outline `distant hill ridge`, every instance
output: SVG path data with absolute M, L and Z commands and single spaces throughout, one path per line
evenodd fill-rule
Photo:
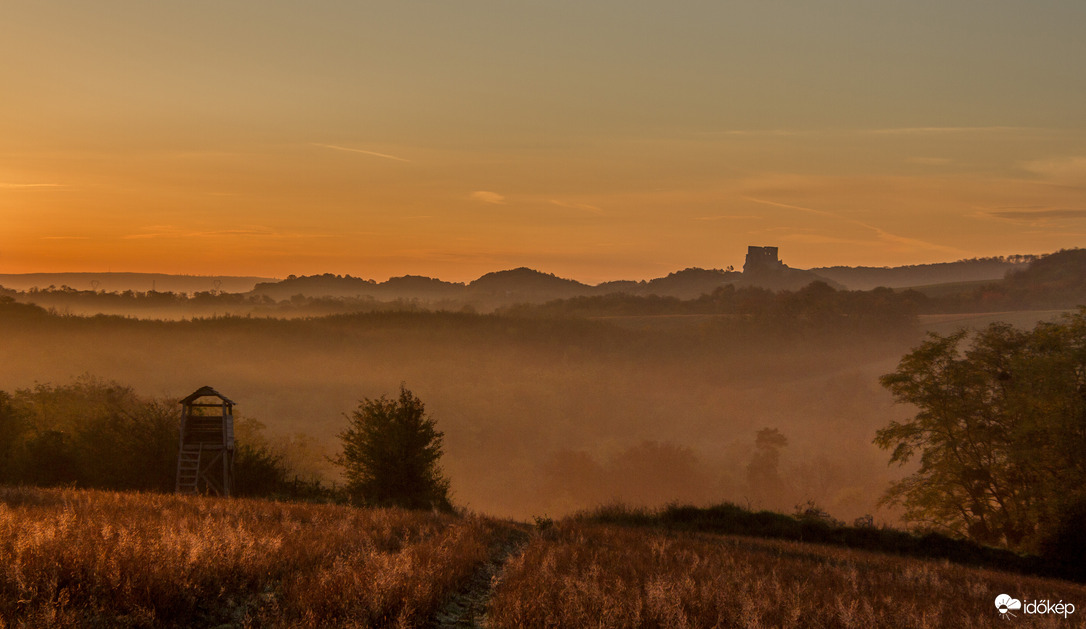
M 589 289 L 593 287 L 571 279 L 561 278 L 554 274 L 549 274 L 524 267 L 520 267 L 515 269 L 488 273 L 475 280 L 468 285 L 470 289 L 503 292 L 545 291 L 564 292 L 572 290 Z
M 1001 281 L 980 287 L 970 294 L 960 295 L 959 300 L 977 310 L 1014 310 L 1028 308 L 1074 308 L 1086 305 L 1086 249 L 1061 250 L 1061 251 L 1038 258 L 1022 268 L 1012 271 Z
M 258 283 L 279 281 L 274 278 L 250 276 L 204 275 L 181 275 L 154 273 L 124 272 L 63 272 L 63 273 L 0 274 L 0 286 L 16 290 L 45 289 L 51 286 L 58 287 L 66 286 L 79 290 L 96 290 L 110 292 L 121 292 L 127 290 L 191 293 L 210 290 L 241 293 L 250 292 Z
M 1018 255 L 1006 257 L 983 258 L 944 263 L 881 268 L 871 267 L 822 267 L 806 270 L 787 267 L 745 274 L 731 270 L 688 268 L 649 280 L 618 280 L 592 285 L 525 267 L 490 272 L 469 283 L 449 282 L 427 276 L 409 275 L 393 277 L 383 282 L 346 275 L 325 274 L 306 276 L 290 276 L 284 280 L 270 278 L 238 276 L 196 276 L 141 273 L 68 273 L 0 274 L 0 287 L 19 290 L 66 286 L 81 290 L 116 292 L 127 290 L 190 293 L 205 291 L 254 294 L 280 300 L 300 294 L 309 297 L 371 297 L 377 299 L 455 300 L 460 299 L 524 300 L 532 302 L 616 293 L 665 296 L 691 300 L 726 285 L 757 286 L 774 290 L 796 290 L 814 281 L 822 281 L 836 288 L 865 291 L 876 287 L 903 288 L 947 283 L 1000 281 L 1009 273 L 1032 268 L 1029 263 L 1042 260 L 1046 256 Z M 1041 264 L 1034 273 L 1055 273 L 1056 262 Z M 1035 282 L 1039 275 L 1026 275 L 1015 282 Z M 1068 272 L 1063 270 L 1065 284 Z
M 841 266 L 812 268 L 812 272 L 837 282 L 851 290 L 869 290 L 877 287 L 902 288 L 961 282 L 973 282 L 1003 279 L 1009 272 L 1026 268 L 1030 263 L 1045 256 L 1042 255 L 1013 255 L 1007 256 L 967 259 L 953 262 L 893 267 L 853 267 Z

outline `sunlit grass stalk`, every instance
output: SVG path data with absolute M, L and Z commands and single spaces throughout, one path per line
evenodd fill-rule
M 13 626 L 187 626 L 224 623 L 253 626 L 413 626 L 427 619 L 448 595 L 459 586 L 487 556 L 495 526 L 483 519 L 389 509 L 355 509 L 346 507 L 87 491 L 0 488 L 0 622 Z
M 536 537 L 521 556 L 510 562 L 488 610 L 492 627 L 657 627 L 836 627 L 847 628 L 898 627 L 998 627 L 1002 623 L 993 604 L 996 596 L 1007 591 L 1021 598 L 1086 602 L 1086 587 L 1065 582 L 846 549 L 790 542 L 643 528 L 638 529 L 566 521 Z M 1068 626 L 1065 619 L 1050 617 L 1030 617 L 1027 626 Z

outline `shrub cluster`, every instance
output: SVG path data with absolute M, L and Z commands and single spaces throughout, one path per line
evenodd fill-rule
M 69 486 L 104 489 L 170 492 L 174 489 L 179 442 L 180 406 L 175 400 L 147 399 L 138 396 L 130 387 L 85 376 L 67 385 L 42 384 L 10 393 L 0 390 L 0 485 Z M 239 430 L 257 438 L 247 441 L 239 439 L 235 456 L 235 494 L 245 496 L 277 496 L 332 500 L 334 493 L 318 484 L 290 481 L 290 473 L 279 455 L 259 436 L 260 424 L 242 419 Z

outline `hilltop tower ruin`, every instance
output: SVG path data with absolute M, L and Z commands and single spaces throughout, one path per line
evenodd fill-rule
M 754 273 L 766 271 L 779 270 L 785 268 L 783 263 L 778 259 L 778 247 L 764 246 L 748 246 L 748 250 L 743 269 L 743 273 Z
M 180 432 L 180 441 L 175 492 L 189 494 L 206 493 L 229 497 L 233 490 L 234 464 L 234 428 L 232 407 L 235 403 L 209 386 L 204 386 L 182 400 L 182 414 Z

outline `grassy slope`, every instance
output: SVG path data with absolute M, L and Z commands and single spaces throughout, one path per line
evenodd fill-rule
M 1066 582 L 959 566 L 954 564 L 796 542 L 646 528 L 631 528 L 580 521 L 565 521 L 534 539 L 521 556 L 511 561 L 491 603 L 491 627 L 838 627 L 842 628 L 897 627 L 949 628 L 1005 626 L 994 608 L 995 597 L 1006 592 L 1025 602 L 1042 600 L 1074 602 L 1078 609 L 1069 622 L 1062 617 L 1018 616 L 1016 626 L 1075 626 L 1086 603 L 1086 587 Z
M 426 626 L 450 595 L 466 587 L 511 527 L 485 518 L 326 506 L 89 491 L 0 488 L 0 626 Z M 1074 626 L 1086 604 L 1086 585 L 825 545 L 571 519 L 539 531 L 521 554 L 511 557 L 490 601 L 489 627 L 812 627 L 1001 627 L 992 601 L 1003 592 L 1027 602 L 1044 599 L 1074 603 L 1079 609 L 1072 619 L 1018 615 L 1023 626 Z
M 425 621 L 487 558 L 501 526 L 490 520 L 388 509 L 368 510 L 343 507 L 91 491 L 0 488 L 0 627 L 9 626 L 179 626 L 412 626 Z

